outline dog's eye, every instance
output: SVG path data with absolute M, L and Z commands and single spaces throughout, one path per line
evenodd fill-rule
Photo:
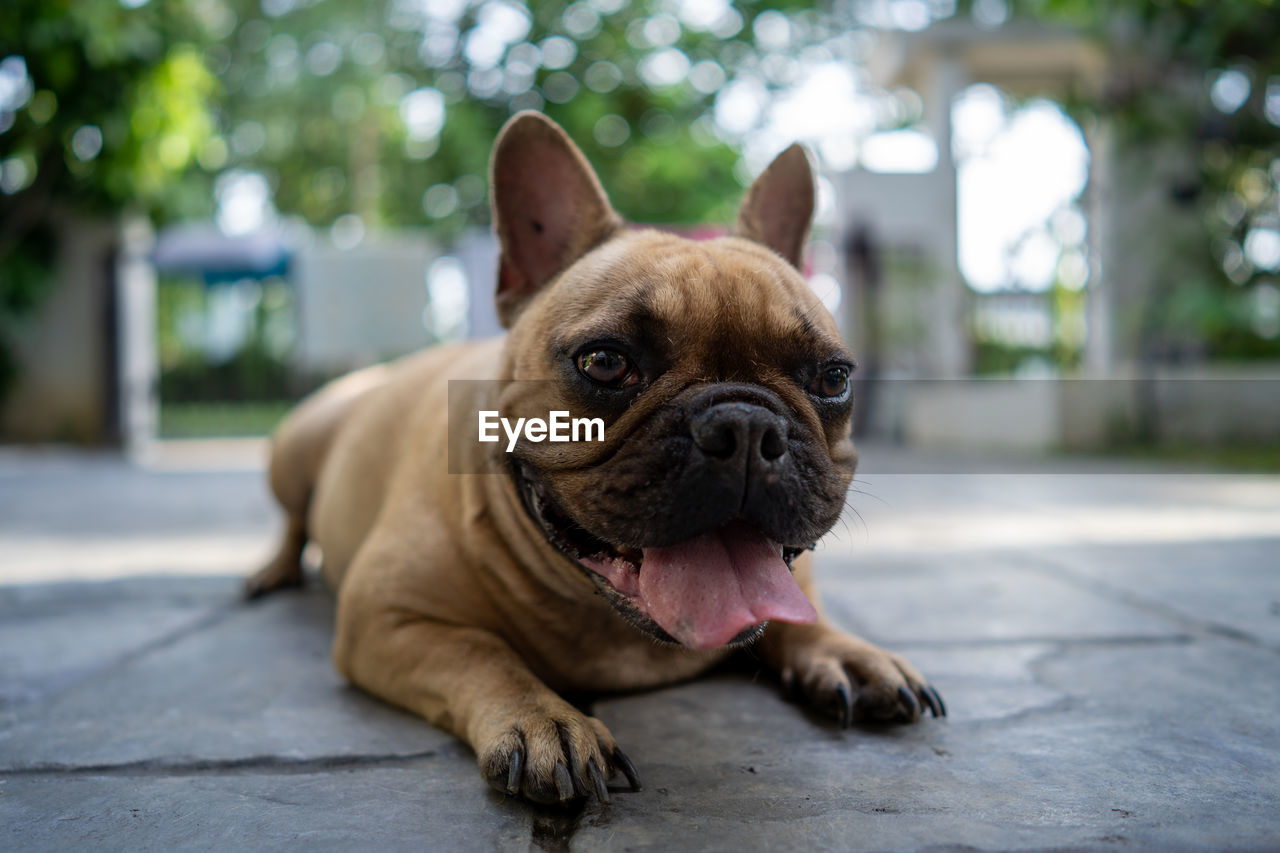
M 829 399 L 839 398 L 845 395 L 849 386 L 850 369 L 843 365 L 828 367 L 816 376 L 810 385 L 809 390 L 817 396 Z
M 634 384 L 640 379 L 625 355 L 615 350 L 601 348 L 586 351 L 578 355 L 577 364 L 579 371 L 588 378 L 600 384 L 615 387 L 626 387 Z

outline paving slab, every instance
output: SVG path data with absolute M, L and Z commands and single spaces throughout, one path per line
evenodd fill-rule
M 1267 849 L 1280 838 L 1275 792 L 1280 789 L 1279 725 L 1270 711 L 1280 703 L 1280 669 L 1274 654 L 1242 651 L 1226 643 L 1014 650 L 1002 663 L 1010 679 L 1027 678 L 1022 662 L 1045 692 L 1041 704 L 1026 708 L 1016 693 L 988 700 L 985 720 L 959 715 L 913 727 L 843 732 L 815 725 L 809 714 L 779 701 L 768 686 L 715 680 L 606 704 L 597 710 L 644 768 L 653 796 L 618 796 L 607 822 L 577 828 L 573 848 L 582 850 L 665 849 L 684 837 L 717 849 L 927 849 L 948 846 L 987 849 L 1034 848 Z M 950 672 L 944 688 L 952 708 L 979 704 L 984 677 Z M 1224 710 L 1221 700 L 1225 685 L 1255 684 L 1248 701 Z M 977 659 L 993 662 L 989 648 Z
M 216 620 L 141 657 L 85 680 L 44 703 L 14 708 L 8 726 L 0 731 L 0 768 L 46 768 L 154 763 L 225 762 L 271 756 L 286 759 L 336 758 L 356 756 L 406 757 L 453 746 L 453 739 L 410 715 L 371 698 L 347 685 L 334 671 L 329 658 L 333 597 L 318 586 L 249 604 L 238 601 L 238 579 L 224 579 L 225 594 Z
M 1280 650 L 1280 539 L 1245 539 L 1226 543 L 1191 542 L 1160 546 L 1115 545 L 1104 548 L 1093 546 L 1047 550 L 1033 556 L 1048 571 L 1083 581 L 1095 592 L 1129 600 L 1144 599 L 1185 620 L 1230 633 L 1244 633 Z
M 774 680 L 744 662 L 733 672 L 647 694 L 599 699 L 594 709 L 637 762 L 647 783 L 643 793 L 617 793 L 611 807 L 561 815 L 525 807 L 488 792 L 465 745 L 342 685 L 326 661 L 332 600 L 314 588 L 247 607 L 227 601 L 228 616 L 117 668 L 101 684 L 88 680 L 36 707 L 23 707 L 0 737 L 0 815 L 19 849 L 51 849 L 90 842 L 107 849 L 313 845 L 337 848 L 368 840 L 388 849 L 419 849 L 426 838 L 446 849 L 526 847 L 536 842 L 563 849 L 775 849 L 781 845 L 853 850 L 920 849 L 953 843 L 977 848 L 1159 846 L 1168 849 L 1259 848 L 1280 835 L 1280 819 L 1271 807 L 1280 785 L 1280 726 L 1264 710 L 1280 704 L 1280 657 L 1229 639 L 1199 640 L 1176 636 L 1111 641 L 919 644 L 909 654 L 947 696 L 953 715 L 912 727 L 841 730 L 784 699 Z
M 9 778 L 0 790 L 0 847 L 13 851 L 55 851 L 84 848 L 100 851 L 243 850 L 412 850 L 467 851 L 526 850 L 529 846 L 531 818 L 526 809 L 476 784 L 474 767 L 459 762 L 422 758 L 402 766 L 351 768 L 300 773 L 269 768 L 232 773 L 172 771 L 172 775 L 78 775 Z
M 857 558 L 871 553 L 929 555 L 942 559 L 971 550 L 1024 547 L 1044 550 L 1088 544 L 1160 544 L 1228 542 L 1242 538 L 1280 539 L 1280 479 L 1273 475 L 1171 472 L 1156 470 L 1119 471 L 1094 461 L 1054 460 L 1022 473 L 984 473 L 981 468 L 925 466 L 920 473 L 876 473 L 874 463 L 881 460 L 882 448 L 874 448 L 863 453 L 871 472 L 860 472 L 848 499 L 849 512 L 824 543 L 825 550 Z M 896 461 L 909 470 L 910 456 Z M 890 461 L 903 454 L 889 453 Z M 887 471 L 900 470 L 895 462 Z
M 117 454 L 107 452 L 55 450 L 31 451 L 0 447 L 0 533 L 30 535 L 63 535 L 70 540 L 91 536 L 148 537 L 170 531 L 235 532 L 273 527 L 277 511 L 262 470 L 186 470 L 156 471 L 134 466 Z
M 272 541 L 281 521 L 262 470 L 149 470 L 133 465 L 118 455 L 101 452 L 0 448 L 0 583 L 27 583 L 153 575 L 224 575 L 264 563 L 270 557 Z M 250 452 L 255 459 L 266 459 L 261 447 L 254 443 Z
M 835 622 L 883 643 L 948 643 L 981 640 L 985 641 L 1144 638 L 1167 638 L 1179 635 L 1179 627 L 1160 617 L 1036 569 L 1040 564 L 1017 553 L 964 552 L 947 557 L 839 559 L 833 556 L 819 562 L 818 574 L 823 601 Z
M 44 699 L 201 625 L 225 604 L 235 584 L 231 579 L 154 578 L 142 580 L 134 579 L 96 584 L 39 584 L 0 587 L 0 687 L 0 716 L 16 707 Z
M 750 661 L 702 680 L 640 695 L 597 697 L 593 708 L 637 763 L 647 786 L 639 793 L 616 791 L 611 806 L 564 810 L 533 808 L 488 790 L 466 745 L 344 684 L 329 664 L 333 601 L 318 587 L 245 606 L 236 597 L 250 549 L 268 549 L 275 519 L 256 473 L 141 472 L 108 457 L 0 453 L 0 850 L 320 849 L 455 850 L 1008 850 L 1272 850 L 1280 847 L 1280 633 L 1278 478 L 1130 474 L 1100 463 L 1088 473 L 986 475 L 957 469 L 868 476 L 864 524 L 819 549 L 819 577 L 834 619 L 908 655 L 946 696 L 951 716 L 915 726 L 845 730 L 784 699 L 775 680 Z M 169 576 L 75 583 L 28 583 L 32 578 L 154 571 L 160 566 Z M 216 570 L 220 577 L 175 576 Z

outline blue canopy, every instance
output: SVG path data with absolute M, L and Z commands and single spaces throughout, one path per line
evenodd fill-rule
M 261 232 L 240 236 L 228 236 L 210 224 L 184 224 L 167 227 L 159 232 L 151 260 L 158 271 L 191 273 L 201 275 L 206 284 L 213 284 L 286 275 L 294 252 L 277 233 Z

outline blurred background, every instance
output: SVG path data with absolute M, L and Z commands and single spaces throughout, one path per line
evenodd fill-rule
M 716 846 L 863 849 L 1278 849 L 1280 726 L 1259 710 L 1280 705 L 1280 98 L 1280 0 L 365 0 L 0 0 L 0 821 L 7 850 L 228 848 L 328 847 L 406 849 L 528 845 L 529 849 Z M 318 589 L 239 607 L 243 578 L 274 555 L 282 518 L 263 474 L 268 433 L 294 401 L 333 375 L 429 345 L 497 334 L 486 170 L 496 131 L 519 109 L 542 109 L 578 141 L 623 216 L 700 237 L 724 232 L 748 183 L 790 142 L 806 143 L 818 175 L 818 211 L 804 272 L 855 351 L 859 474 L 815 564 L 830 620 L 911 657 L 947 697 L 952 717 L 894 735 L 820 730 L 781 706 L 756 668 L 642 697 L 600 697 L 599 712 L 658 791 L 613 807 L 531 816 L 489 796 L 467 751 L 351 690 L 327 662 L 335 600 Z M 324 556 L 313 541 L 303 559 L 312 577 Z
M 492 302 L 496 248 L 488 229 L 486 160 L 497 128 L 516 110 L 538 108 L 563 125 L 589 156 L 618 210 L 632 222 L 689 228 L 731 222 L 741 192 L 776 153 L 796 139 L 808 144 L 820 176 L 818 216 L 805 274 L 840 323 L 860 363 L 858 430 L 867 437 L 906 444 L 1224 454 L 1252 466 L 1280 467 L 1280 10 L 1265 0 L 1085 3 L 1081 0 L 839 0 L 767 4 L 737 0 L 553 0 L 525 5 L 505 0 L 7 0 L 0 8 L 0 440 L 122 446 L 138 454 L 166 439 L 265 435 L 296 398 L 338 373 L 438 342 L 497 334 Z

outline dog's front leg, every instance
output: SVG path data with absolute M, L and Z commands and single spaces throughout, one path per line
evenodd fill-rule
M 355 684 L 385 700 L 410 710 L 467 741 L 474 748 L 482 775 L 493 787 L 543 804 L 594 796 L 606 803 L 609 798 L 606 783 L 616 771 L 624 774 L 634 791 L 640 788 L 635 769 L 601 721 L 583 714 L 542 683 L 502 638 L 487 630 L 436 623 L 391 606 L 346 615 L 341 601 L 334 655 L 338 670 Z
M 836 718 L 846 727 L 855 722 L 916 722 L 926 707 L 935 716 L 945 716 L 946 710 L 941 698 L 918 671 L 904 658 L 836 628 L 822 618 L 815 624 L 770 623 L 756 650 L 767 665 L 776 670 L 791 695 Z M 795 561 L 796 580 L 813 603 L 818 604 L 811 577 L 810 555 L 804 554 Z

